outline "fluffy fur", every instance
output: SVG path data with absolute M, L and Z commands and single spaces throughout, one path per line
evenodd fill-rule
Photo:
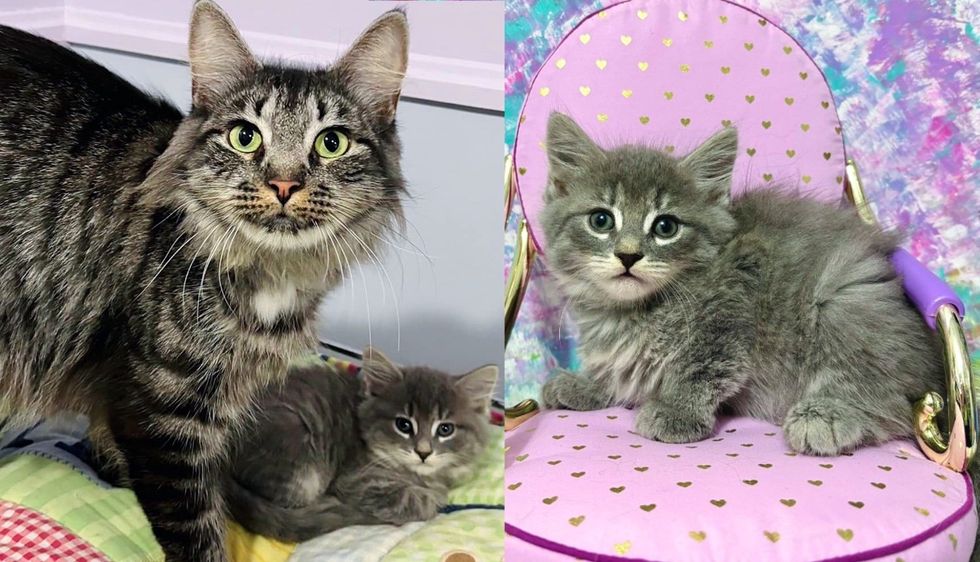
M 691 442 L 710 436 L 720 409 L 781 424 L 791 448 L 807 454 L 833 455 L 864 445 L 912 434 L 912 402 L 929 390 L 943 389 L 941 359 L 935 338 L 907 300 L 889 258 L 898 237 L 862 222 L 852 208 L 843 209 L 773 190 L 757 190 L 729 202 L 730 181 L 737 150 L 736 129 L 724 129 L 681 160 L 642 146 L 625 146 L 603 151 L 569 117 L 554 113 L 549 124 L 547 143 L 551 177 L 543 219 L 550 267 L 569 299 L 581 332 L 580 349 L 586 378 L 563 372 L 544 385 L 543 400 L 548 407 L 595 409 L 618 403 L 638 406 L 636 431 L 649 438 L 669 442 Z
M 399 368 L 374 349 L 367 351 L 362 380 L 324 365 L 291 370 L 285 387 L 262 401 L 262 419 L 244 438 L 234 454 L 228 496 L 231 515 L 251 531 L 285 541 L 303 541 L 348 525 L 395 523 L 430 519 L 446 504 L 448 489 L 466 475 L 488 442 L 488 401 L 498 376 L 496 366 L 483 367 L 457 378 L 424 367 Z M 411 435 L 399 430 L 395 423 L 399 420 L 411 422 Z M 451 423 L 451 435 L 439 436 L 438 427 Z
M 257 62 L 222 11 L 208 0 L 196 3 L 191 23 L 190 60 L 193 77 L 193 110 L 186 116 L 162 100 L 151 97 L 100 66 L 57 44 L 4 26 L 0 28 L 0 188 L 7 196 L 0 214 L 0 404 L 5 412 L 32 418 L 67 409 L 90 415 L 99 456 L 116 480 L 133 488 L 169 561 L 224 561 L 224 504 L 219 485 L 229 435 L 250 414 L 254 392 L 284 377 L 287 360 L 312 345 L 315 312 L 323 294 L 338 282 L 352 262 L 372 256 L 374 247 L 400 218 L 403 187 L 393 112 L 406 61 L 407 26 L 402 12 L 391 12 L 377 20 L 334 67 L 308 70 Z M 313 148 L 315 135 L 327 128 L 345 131 L 351 140 L 348 152 L 336 159 L 320 158 Z M 232 147 L 230 132 L 241 123 L 251 124 L 264 141 L 258 150 L 247 154 Z M 289 199 L 283 200 L 272 180 L 293 182 Z

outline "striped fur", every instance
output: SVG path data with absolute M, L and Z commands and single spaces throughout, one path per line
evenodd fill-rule
M 207 1 L 196 4 L 192 24 L 193 109 L 187 117 L 166 102 L 150 97 L 98 65 L 52 42 L 0 26 L 0 187 L 6 199 L 0 210 L 0 408 L 27 419 L 66 409 L 86 413 L 93 421 L 92 435 L 106 470 L 134 490 L 169 561 L 223 561 L 224 508 L 219 482 L 225 461 L 227 440 L 249 417 L 255 392 L 283 378 L 288 360 L 314 344 L 314 317 L 321 298 L 357 260 L 373 258 L 376 246 L 400 219 L 403 188 L 393 113 L 397 92 L 378 97 L 375 86 L 360 89 L 385 59 L 399 79 L 404 69 L 403 46 L 407 31 L 401 12 L 381 17 L 344 58 L 330 69 L 306 70 L 257 63 L 219 8 Z M 350 151 L 337 160 L 320 160 L 312 150 L 312 138 L 324 127 L 342 127 L 352 140 Z M 264 137 L 263 149 L 246 156 L 228 146 L 228 129 L 242 119 L 256 123 Z M 297 179 L 302 187 L 283 205 L 265 182 L 284 176 Z M 216 60 L 224 61 L 226 71 L 218 76 L 202 71 Z

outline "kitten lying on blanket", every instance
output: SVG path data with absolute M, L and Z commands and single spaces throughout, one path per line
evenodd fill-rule
M 232 517 L 253 533 L 297 543 L 346 526 L 405 522 L 431 519 L 447 502 L 448 489 L 465 477 L 488 442 L 488 407 L 497 376 L 496 366 L 484 366 L 457 378 L 425 367 L 399 368 L 377 350 L 367 349 L 361 379 L 325 364 L 291 370 L 284 386 L 265 398 L 259 405 L 260 419 L 243 437 L 233 454 L 226 495 Z
M 864 445 L 912 434 L 912 403 L 927 391 L 943 389 L 941 360 L 936 338 L 908 302 L 889 259 L 898 237 L 862 222 L 856 213 L 772 190 L 758 190 L 729 201 L 730 182 L 737 151 L 737 131 L 722 130 L 681 160 L 642 146 L 602 150 L 568 117 L 557 113 L 551 116 L 547 138 L 550 175 L 543 220 L 550 266 L 567 297 L 581 331 L 580 348 L 586 378 L 562 372 L 543 387 L 544 405 L 589 411 L 616 403 L 637 405 L 636 431 L 645 437 L 668 442 L 692 442 L 709 436 L 720 408 L 782 424 L 790 447 L 806 454 L 833 455 Z

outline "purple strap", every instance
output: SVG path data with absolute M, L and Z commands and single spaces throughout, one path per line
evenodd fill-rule
M 935 319 L 940 307 L 947 304 L 952 305 L 957 311 L 961 319 L 966 312 L 963 303 L 949 286 L 904 249 L 898 249 L 892 255 L 891 259 L 896 271 L 903 277 L 903 285 L 907 295 L 923 316 L 930 328 L 935 329 Z

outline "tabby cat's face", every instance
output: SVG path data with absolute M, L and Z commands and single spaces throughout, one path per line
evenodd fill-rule
M 401 213 L 400 198 L 403 185 L 399 167 L 400 150 L 395 132 L 394 110 L 405 66 L 407 30 L 403 13 L 392 12 L 376 21 L 340 60 L 329 69 L 307 70 L 258 63 L 227 20 L 192 22 L 191 60 L 194 77 L 194 109 L 189 117 L 195 136 L 183 159 L 181 172 L 187 181 L 191 205 L 224 228 L 232 227 L 257 244 L 278 249 L 304 248 L 319 245 L 336 245 L 339 239 L 350 245 L 365 245 L 370 241 L 347 235 L 357 223 L 384 226 Z
M 426 368 L 409 368 L 385 367 L 387 372 L 378 374 L 380 369 L 366 365 L 364 372 L 369 395 L 359 408 L 359 419 L 363 436 L 371 452 L 391 465 L 401 467 L 424 476 L 433 475 L 470 463 L 485 446 L 488 424 L 488 404 L 496 379 L 496 367 L 485 367 L 457 378 Z
M 686 271 L 711 259 L 730 234 L 733 224 L 727 197 L 736 141 L 734 130 L 725 130 L 682 161 L 646 147 L 627 146 L 607 151 L 597 147 L 569 117 L 555 113 L 549 127 L 548 143 L 550 174 L 546 206 L 542 217 L 549 263 L 564 291 L 576 300 L 600 303 L 634 303 L 680 283 Z

